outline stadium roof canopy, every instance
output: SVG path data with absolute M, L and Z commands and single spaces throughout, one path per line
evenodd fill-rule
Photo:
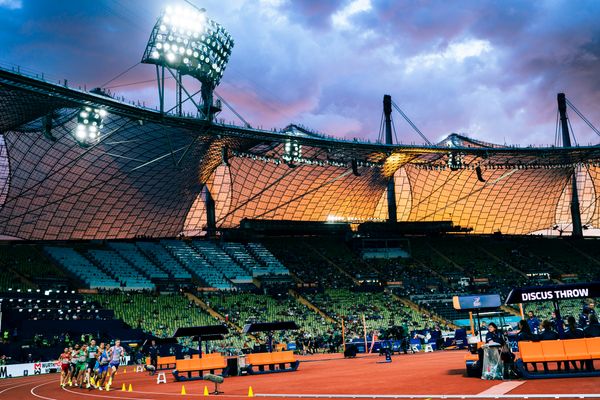
M 127 238 L 139 236 L 170 237 L 180 234 L 195 235 L 204 231 L 207 222 L 205 205 L 208 198 L 214 200 L 217 228 L 235 228 L 243 218 L 319 221 L 378 221 L 387 218 L 387 181 L 392 174 L 395 178 L 398 221 L 433 221 L 452 220 L 455 224 L 473 228 L 475 233 L 525 234 L 550 229 L 570 230 L 570 176 L 577 175 L 582 222 L 589 229 L 600 227 L 600 146 L 525 148 L 494 145 L 454 134 L 434 146 L 388 145 L 336 139 L 315 134 L 293 125 L 281 131 L 267 131 L 167 115 L 101 95 L 74 89 L 0 69 L 0 236 L 27 239 L 53 240 Z M 97 143 L 81 148 L 74 135 L 85 110 L 105 110 Z

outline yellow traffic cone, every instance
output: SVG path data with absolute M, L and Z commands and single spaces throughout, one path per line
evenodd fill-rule
M 252 386 L 249 386 L 248 393 L 248 397 L 254 397 L 254 395 L 253 391 Z
M 185 395 L 187 394 L 185 388 L 185 387 L 183 384 L 181 390 L 181 395 Z
M 133 391 L 132 386 L 132 384 L 129 384 L 128 391 L 131 392 Z
M 209 394 L 207 386 L 204 387 L 204 391 L 203 395 L 205 396 L 209 396 Z
M 128 372 L 127 371 L 126 367 L 124 370 L 124 373 Z
M 126 387 L 124 382 L 122 385 L 122 389 L 120 390 L 125 391 L 126 391 Z

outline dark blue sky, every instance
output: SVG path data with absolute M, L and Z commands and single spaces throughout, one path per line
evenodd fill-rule
M 218 91 L 254 126 L 283 127 L 293 121 L 331 135 L 375 140 L 378 134 L 383 94 L 387 92 L 433 142 L 454 131 L 495 143 L 552 144 L 554 140 L 557 92 L 564 90 L 569 98 L 596 126 L 600 126 L 600 1 L 405 1 L 349 0 L 345 1 L 223 0 L 193 0 L 230 31 L 236 41 L 233 54 Z M 0 0 L 0 63 L 6 67 L 15 64 L 46 75 L 50 80 L 68 79 L 71 84 L 92 87 L 103 84 L 139 61 L 151 30 L 163 6 L 186 4 L 182 1 L 137 0 L 119 1 L 97 0 Z M 152 83 L 120 86 L 153 78 L 153 66 L 139 65 L 107 86 L 128 98 L 156 105 L 156 89 Z M 599 143 L 600 139 L 572 113 L 575 136 L 580 144 Z M 422 142 L 398 115 L 395 122 L 399 139 L 404 142 Z M 225 120 L 235 119 L 229 113 L 223 113 Z

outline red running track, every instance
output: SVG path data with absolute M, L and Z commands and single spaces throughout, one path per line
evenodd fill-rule
M 295 397 L 300 398 L 452 398 L 558 398 L 600 398 L 600 377 L 501 382 L 469 378 L 464 375 L 464 351 L 443 351 L 441 352 L 393 356 L 393 363 L 382 363 L 383 357 L 365 356 L 354 359 L 343 359 L 339 354 L 301 357 L 302 362 L 297 372 L 234 377 L 227 378 L 219 389 L 225 393 L 218 396 L 225 398 L 246 398 L 251 385 L 255 396 L 270 399 Z M 131 366 L 118 373 L 110 392 L 72 388 L 59 388 L 59 374 L 0 380 L 0 399 L 40 399 L 44 400 L 115 399 L 159 400 L 185 397 L 192 398 L 202 397 L 205 385 L 211 391 L 214 385 L 209 382 L 195 381 L 184 383 L 187 396 L 181 396 L 182 383 L 175 383 L 170 372 L 166 371 L 168 383 L 157 385 L 156 378 L 144 373 L 135 373 Z M 121 392 L 123 382 L 127 386 L 132 385 L 133 392 Z

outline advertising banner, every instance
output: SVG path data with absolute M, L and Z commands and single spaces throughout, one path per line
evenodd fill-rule
M 518 288 L 512 290 L 506 300 L 506 304 L 513 304 L 539 301 L 557 301 L 570 299 L 587 298 L 593 298 L 600 297 L 600 282 L 588 282 L 584 283 L 569 284 L 546 286 Z

